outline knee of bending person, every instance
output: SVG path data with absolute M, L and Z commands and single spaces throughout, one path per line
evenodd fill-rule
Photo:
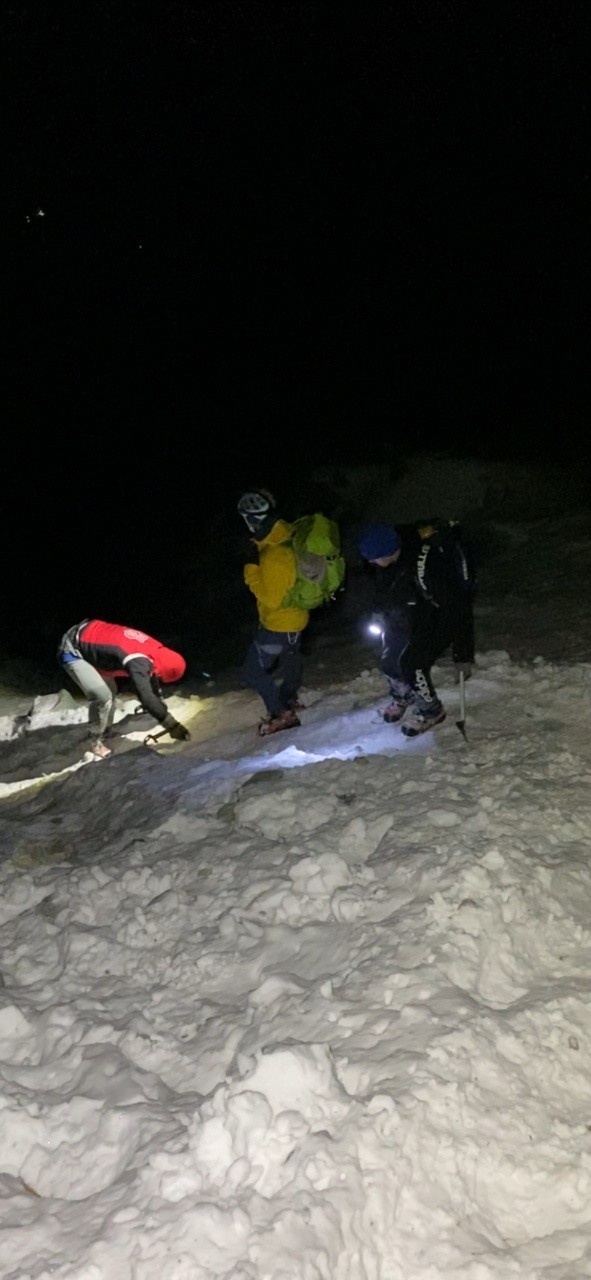
M 101 709 L 110 709 L 115 704 L 116 698 L 116 693 L 106 687 L 104 692 L 92 699 L 97 702 Z

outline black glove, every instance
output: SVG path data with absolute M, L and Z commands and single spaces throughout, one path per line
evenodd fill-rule
M 162 723 L 164 729 L 168 731 L 171 737 L 177 740 L 184 741 L 189 740 L 191 735 L 188 729 L 178 721 L 169 713 Z
M 182 742 L 190 739 L 190 732 L 184 725 L 177 721 L 175 721 L 174 727 L 169 730 L 171 737 Z

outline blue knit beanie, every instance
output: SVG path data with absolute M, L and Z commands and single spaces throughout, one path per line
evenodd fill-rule
M 376 523 L 371 523 L 363 530 L 358 541 L 358 549 L 361 556 L 370 561 L 389 556 L 395 553 L 401 547 L 401 541 L 396 529 L 389 525 Z

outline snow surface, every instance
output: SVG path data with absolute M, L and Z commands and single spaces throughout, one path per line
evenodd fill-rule
M 506 648 L 482 646 L 467 692 L 467 744 L 456 727 L 460 701 L 449 662 L 436 669 L 436 684 L 449 712 L 446 723 L 412 743 L 380 719 L 386 689 L 372 649 L 346 655 L 341 644 L 307 665 L 301 729 L 266 740 L 257 738 L 258 699 L 237 687 L 169 703 L 193 731 L 192 741 L 156 752 L 141 743 L 152 722 L 129 719 L 130 701 L 121 702 L 122 751 L 104 762 L 84 762 L 85 709 L 61 693 L 32 700 L 9 693 L 0 702 L 1 759 L 0 1244 L 2 1280 L 498 1280 L 591 1277 L 591 748 L 587 727 L 591 695 L 591 663 L 544 658 L 544 641 L 528 660 L 511 655 L 510 634 Z M 492 593 L 480 603 L 479 636 L 502 632 L 501 600 Z M 526 534 L 515 538 L 515 584 Z

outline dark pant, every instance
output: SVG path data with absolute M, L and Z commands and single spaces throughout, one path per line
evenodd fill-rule
M 270 717 L 276 717 L 296 702 L 302 675 L 302 665 L 300 645 L 301 632 L 286 633 L 270 631 L 260 626 L 247 654 L 242 670 L 242 678 L 245 685 L 258 693 L 263 701 Z
M 399 696 L 405 691 L 411 693 L 414 701 L 423 706 L 428 706 L 438 699 L 431 677 L 431 667 L 452 643 L 452 629 L 450 617 L 443 611 L 427 603 L 418 602 L 415 606 L 387 615 L 382 650 L 382 670 L 387 677 L 394 696 Z

